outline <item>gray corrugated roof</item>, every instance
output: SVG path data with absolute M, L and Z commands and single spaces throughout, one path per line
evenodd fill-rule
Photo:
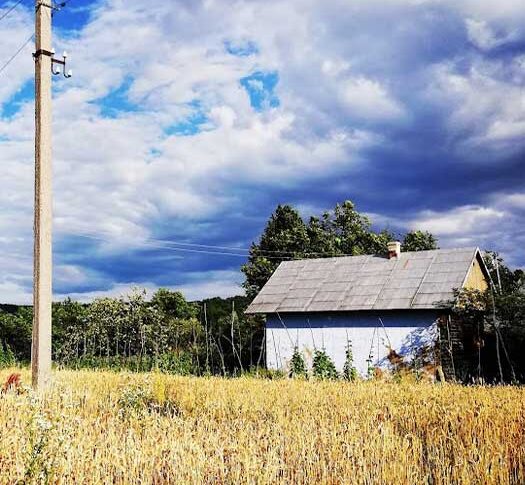
M 438 307 L 453 298 L 453 289 L 462 287 L 474 260 L 479 253 L 479 248 L 447 249 L 401 253 L 399 258 L 390 259 L 378 256 L 358 256 L 300 260 L 282 262 L 264 287 L 248 308 L 247 313 L 303 312 L 401 309 L 430 309 Z

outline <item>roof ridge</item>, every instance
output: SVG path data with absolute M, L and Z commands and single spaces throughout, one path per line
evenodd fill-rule
M 311 258 L 306 258 L 283 261 L 279 264 L 286 263 L 294 263 L 306 261 L 327 261 L 335 259 L 343 259 L 365 257 L 371 258 L 374 257 L 384 259 L 389 259 L 388 256 L 383 255 L 379 254 L 363 254 L 361 255 L 345 255 L 325 257 Z M 468 251 L 480 250 L 478 246 L 467 246 L 469 247 L 451 248 L 440 248 L 427 250 L 405 251 L 400 252 L 401 256 L 409 254 L 418 254 L 436 252 Z

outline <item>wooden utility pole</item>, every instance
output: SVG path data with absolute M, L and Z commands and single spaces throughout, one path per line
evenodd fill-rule
M 52 30 L 51 24 L 52 10 L 51 0 L 35 0 L 35 35 L 36 51 L 34 55 L 35 65 L 35 172 L 34 243 L 33 323 L 32 336 L 32 383 L 35 390 L 44 388 L 50 383 L 51 375 L 51 317 L 52 295 L 52 141 L 51 80 L 53 56 L 51 44 Z

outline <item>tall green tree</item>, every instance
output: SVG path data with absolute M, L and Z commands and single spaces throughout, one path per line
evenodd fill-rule
M 288 205 L 279 205 L 268 221 L 258 244 L 252 243 L 248 262 L 241 268 L 246 277 L 243 285 L 248 297 L 254 297 L 271 276 L 282 260 L 301 258 L 309 249 L 309 240 L 306 226 L 297 210 Z
M 434 235 L 433 235 L 427 231 L 414 230 L 407 233 L 404 237 L 402 243 L 402 251 L 420 251 L 438 249 L 437 240 Z
M 370 219 L 356 210 L 355 206 L 352 202 L 348 200 L 341 204 L 337 204 L 328 218 L 330 222 L 329 231 L 333 238 L 339 254 L 352 255 L 377 254 L 385 254 L 388 242 L 394 239 L 394 235 L 386 230 L 376 232 L 372 230 Z
M 491 278 L 499 293 L 508 294 L 518 292 L 525 287 L 525 272 L 521 269 L 511 270 L 505 263 L 502 257 L 497 252 L 491 251 L 486 251 L 484 257 L 484 262 L 490 274 Z
M 249 298 L 254 298 L 271 276 L 282 260 L 291 259 L 373 254 L 386 255 L 387 243 L 395 238 L 394 234 L 387 230 L 375 231 L 370 220 L 366 215 L 359 213 L 353 203 L 348 200 L 341 204 L 337 204 L 333 210 L 324 212 L 320 217 L 312 216 L 306 225 L 296 210 L 290 206 L 278 206 L 268 222 L 259 242 L 252 244 L 248 262 L 241 268 L 245 275 L 244 287 Z M 405 235 L 405 250 L 417 250 L 436 248 L 436 240 L 431 234 L 417 231 Z

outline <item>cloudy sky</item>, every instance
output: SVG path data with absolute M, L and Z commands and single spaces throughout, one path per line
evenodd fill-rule
M 512 266 L 525 266 L 525 14 L 523 0 L 202 0 L 72 0 L 54 18 L 56 52 L 67 50 L 74 78 L 54 80 L 55 297 L 70 295 L 85 300 L 104 294 L 120 294 L 132 286 L 181 288 L 192 298 L 239 293 L 244 250 L 259 234 L 277 203 L 293 203 L 308 217 L 349 198 L 380 227 L 401 231 L 414 228 L 434 231 L 443 247 L 476 245 L 500 251 Z M 0 75 L 0 301 L 17 303 L 30 301 L 32 278 L 33 129 L 33 45 L 31 41 Z M 33 0 L 25 0 L 0 22 L 0 66 L 33 34 Z M 16 2 L 0 2 L 0 17 Z

